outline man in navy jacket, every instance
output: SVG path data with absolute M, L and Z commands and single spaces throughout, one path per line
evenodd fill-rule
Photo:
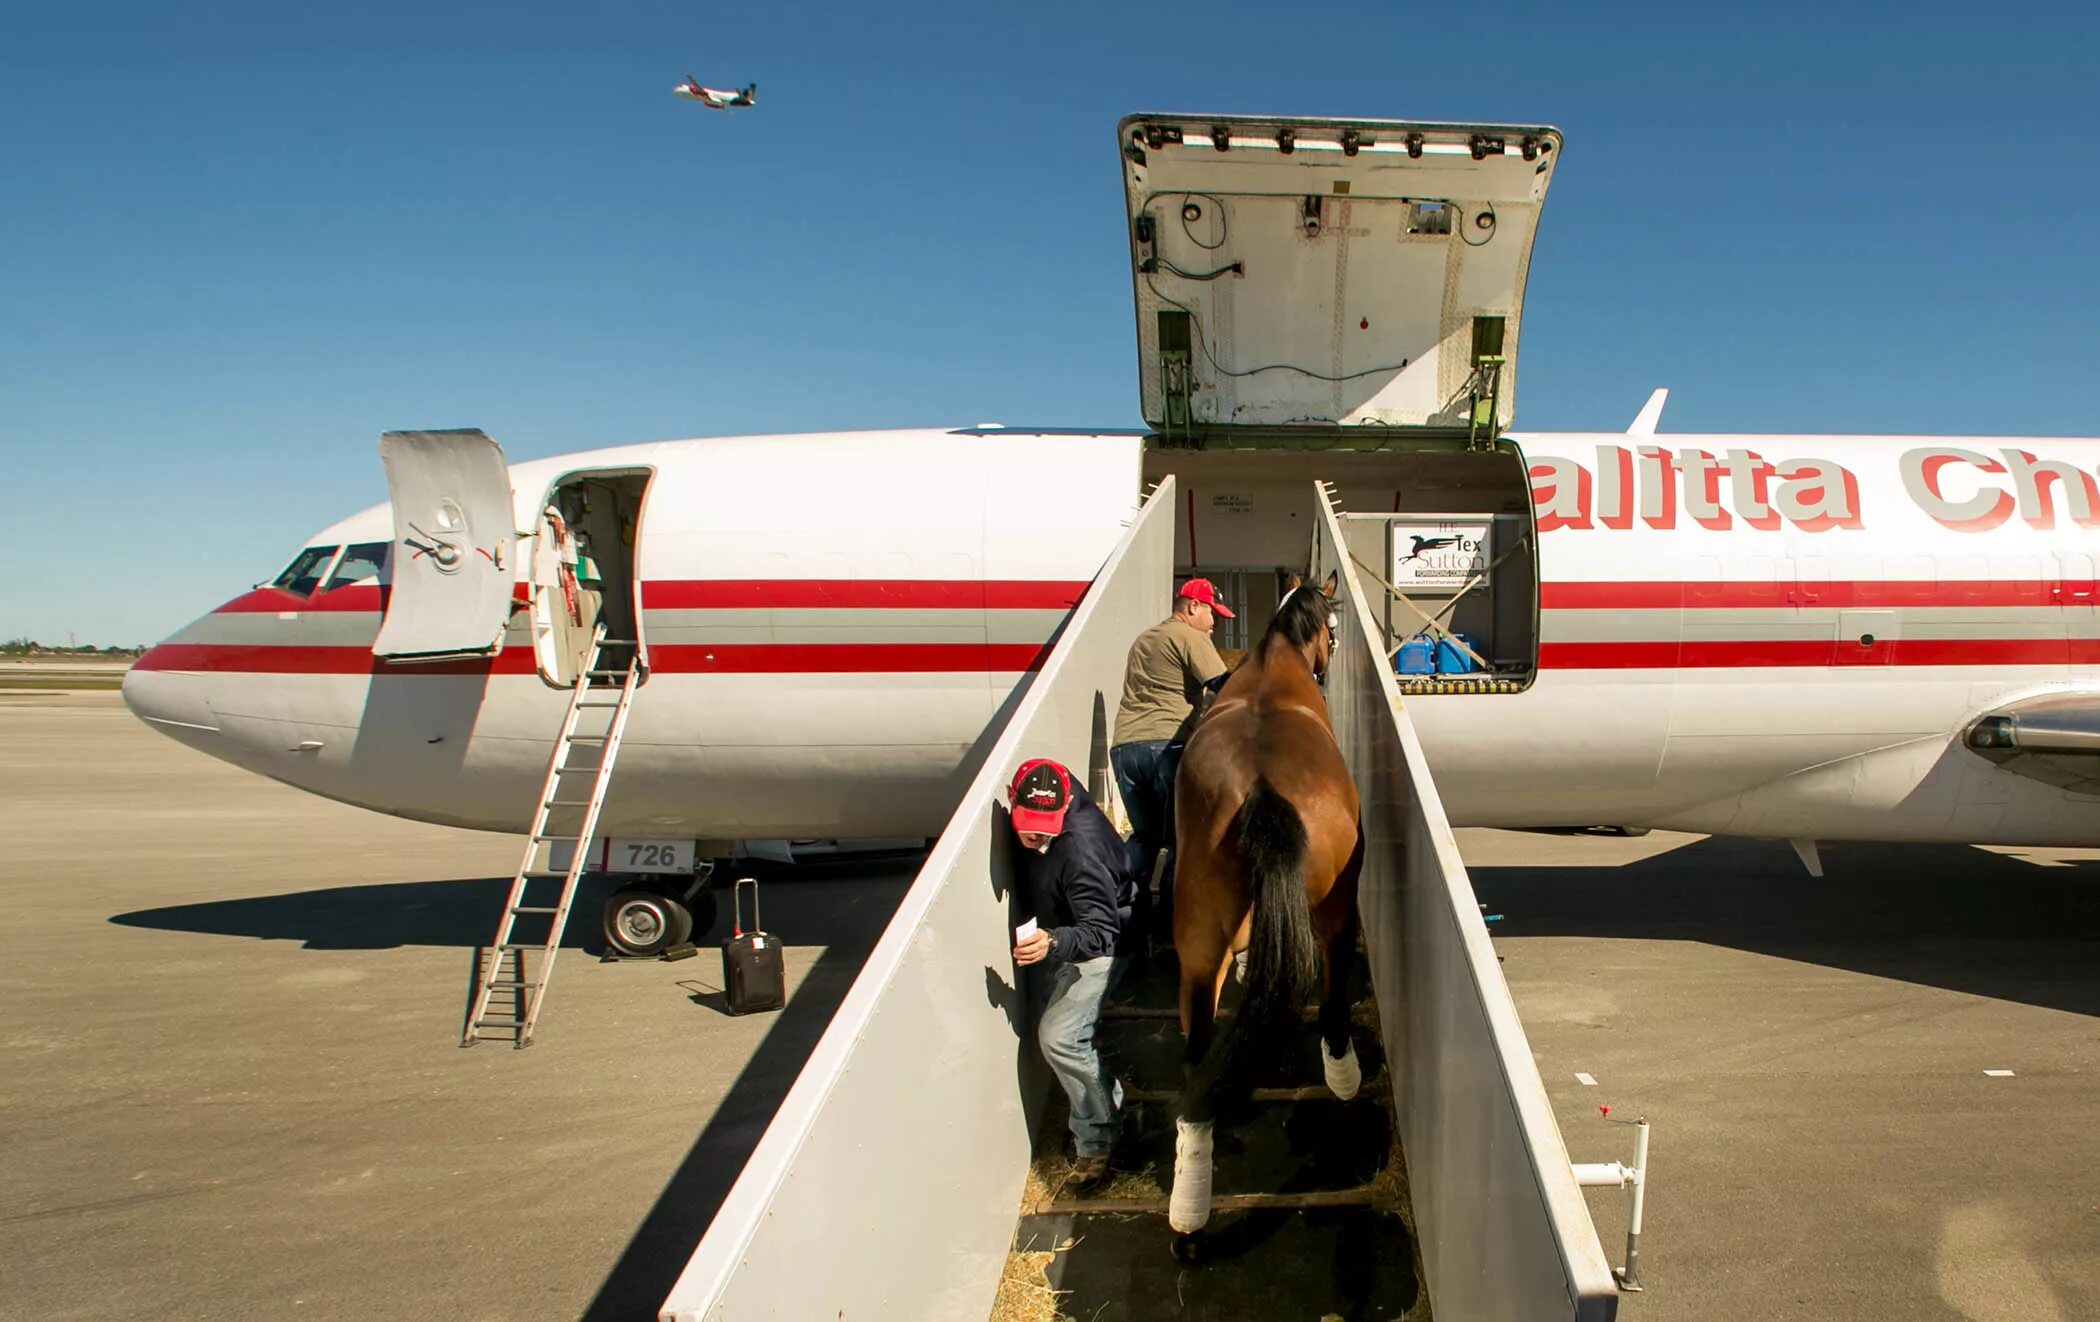
M 1023 925 L 1012 954 L 1018 966 L 1033 969 L 1030 986 L 1040 1005 L 1037 1035 L 1044 1056 L 1069 1098 L 1076 1159 L 1066 1187 L 1081 1188 L 1103 1179 L 1119 1129 L 1122 1088 L 1101 1061 L 1093 1043 L 1103 1002 L 1122 968 L 1136 886 L 1125 870 L 1126 850 L 1110 822 L 1064 766 L 1048 759 L 1034 759 L 1020 766 L 1010 788 L 1011 822 L 1023 849 L 1016 867 L 1021 905 L 1033 918 Z

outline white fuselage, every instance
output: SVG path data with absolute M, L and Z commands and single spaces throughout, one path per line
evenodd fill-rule
M 1407 700 L 1452 821 L 1463 826 L 1650 825 L 1729 834 L 2069 845 L 2100 844 L 2092 801 L 2005 771 L 1959 745 L 1962 728 L 1989 705 L 2032 693 L 2100 687 L 2100 627 L 2094 593 L 2100 440 L 1633 436 L 1522 436 L 1541 533 L 1538 678 L 1523 694 L 1420 696 Z M 1036 434 L 975 429 L 664 442 L 521 463 L 510 470 L 519 529 L 530 528 L 551 484 L 578 469 L 650 470 L 635 552 L 649 679 L 638 693 L 601 833 L 714 839 L 931 835 L 939 830 L 1038 657 L 1140 503 L 1140 434 Z M 384 663 L 372 655 L 385 589 L 368 583 L 299 595 L 258 588 L 199 620 L 145 656 L 125 684 L 126 701 L 155 727 L 224 759 L 323 795 L 422 820 L 513 832 L 526 827 L 568 693 L 540 674 L 525 609 L 493 659 L 432 665 Z M 322 531 L 315 547 L 389 541 L 393 521 L 382 505 Z

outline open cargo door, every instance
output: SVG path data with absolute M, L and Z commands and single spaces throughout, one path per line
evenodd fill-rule
M 380 439 L 380 453 L 388 480 L 395 532 L 392 579 L 384 620 L 372 649 L 377 656 L 407 659 L 486 655 L 497 651 L 511 607 L 514 576 L 511 561 L 514 518 L 508 470 L 500 446 L 479 430 L 386 432 Z
M 1499 438 L 1513 417 L 1514 373 L 1526 276 L 1538 216 L 1561 149 L 1554 128 L 1223 116 L 1134 115 L 1118 124 L 1131 248 L 1144 416 L 1168 443 L 1278 444 L 1310 430 L 1331 446 L 1336 429 L 1360 427 L 1368 449 L 1421 437 Z

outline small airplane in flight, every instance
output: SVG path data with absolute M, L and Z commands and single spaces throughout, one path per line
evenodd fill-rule
M 699 84 L 696 78 L 689 74 L 686 80 L 674 88 L 674 94 L 687 99 L 697 101 L 711 109 L 728 110 L 755 105 L 755 83 L 736 90 L 715 89 Z

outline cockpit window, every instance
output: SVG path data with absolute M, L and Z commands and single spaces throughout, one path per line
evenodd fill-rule
M 273 586 L 302 596 L 310 595 L 319 584 L 321 577 L 339 549 L 336 545 L 304 548 L 273 582 Z
M 327 585 L 330 590 L 356 583 L 376 580 L 386 568 L 391 542 L 372 542 L 351 545 L 346 548 L 340 561 L 330 576 Z

